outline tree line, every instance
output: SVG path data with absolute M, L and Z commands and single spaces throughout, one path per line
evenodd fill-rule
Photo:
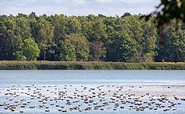
M 16 16 L 12 16 L 0 15 L 0 60 L 36 60 L 59 61 L 101 61 L 124 62 L 150 62 L 154 61 L 159 62 L 163 61 L 168 62 L 185 62 L 185 26 L 181 23 L 177 25 L 175 21 L 165 28 L 163 36 L 158 36 L 157 32 L 157 28 L 155 24 L 153 24 L 154 18 L 153 16 L 149 21 L 145 21 L 145 19 L 140 19 L 141 15 L 131 15 L 130 13 L 126 13 L 119 17 L 107 16 L 100 14 L 96 16 L 94 15 L 82 16 L 78 16 L 54 15 L 48 16 L 46 15 L 38 16 L 33 12 L 28 15 L 22 14 L 20 13 Z

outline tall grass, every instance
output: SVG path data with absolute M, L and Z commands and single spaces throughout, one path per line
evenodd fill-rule
M 59 62 L 41 61 L 0 61 L 0 70 L 185 70 L 185 63 L 160 63 L 156 62 L 144 63 L 133 63 L 115 62 L 73 62 L 65 61 Z

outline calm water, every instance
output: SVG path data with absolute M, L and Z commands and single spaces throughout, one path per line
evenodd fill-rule
M 10 70 L 6 71 L 0 71 L 0 86 L 5 86 L 15 84 L 27 85 L 31 84 L 42 85 L 53 85 L 76 84 L 74 85 L 83 84 L 131 84 L 129 83 L 136 84 L 140 83 L 143 84 L 152 84 L 150 83 L 157 84 L 185 84 L 185 71 L 161 71 L 154 70 L 156 71 L 148 70 L 141 70 L 143 71 L 137 70 L 132 71 L 130 70 L 116 70 L 118 71 L 112 70 L 102 71 L 86 70 L 82 71 L 74 70 L 60 71 L 62 70 L 39 70 L 31 71 L 27 70 L 17 71 Z
M 185 71 L 162 71 L 144 70 L 140 71 L 134 70 L 135 71 L 129 70 L 117 70 L 119 71 L 113 70 L 100 71 L 90 70 L 85 70 L 81 71 L 75 70 L 37 70 L 33 71 L 25 70 L 18 71 L 8 70 L 7 71 L 3 70 L 4 71 L 0 71 L 0 88 L 14 87 L 21 88 L 19 89 L 26 87 L 24 86 L 29 86 L 33 85 L 35 86 L 30 89 L 33 89 L 37 87 L 46 86 L 50 86 L 53 90 L 56 86 L 61 88 L 65 85 L 70 86 L 68 85 L 72 85 L 74 86 L 68 88 L 70 91 L 70 88 L 73 89 L 76 87 L 86 86 L 89 87 L 96 87 L 96 85 L 148 85 L 185 85 Z M 120 110 L 116 111 L 116 112 L 112 110 L 107 110 L 103 111 L 94 111 L 78 112 L 72 111 L 66 113 L 73 114 L 80 113 L 91 114 L 97 114 L 95 113 L 102 114 L 115 114 L 113 113 L 120 114 L 124 113 L 129 114 L 139 114 L 135 111 L 125 110 L 124 111 Z M 178 108 L 178 110 L 176 111 L 163 112 L 162 110 L 157 111 L 153 111 L 147 110 L 149 111 L 139 112 L 139 113 L 144 114 L 159 114 L 157 113 L 166 114 L 184 114 L 185 112 L 185 104 L 183 101 L 182 104 L 174 108 Z M 0 114 L 1 114 L 20 113 L 18 112 L 4 111 L 1 106 L 0 109 Z M 5 98 L 4 94 L 0 94 L 0 102 L 6 101 L 5 100 L 6 96 Z M 34 110 L 34 113 L 40 114 L 45 113 L 44 110 Z M 25 109 L 27 110 L 23 113 L 33 113 L 32 109 Z M 52 111 L 56 108 L 51 108 L 51 114 L 52 113 L 60 113 L 56 111 Z M 14 98 L 14 101 L 22 99 L 23 98 Z M 34 101 L 34 105 L 38 103 L 38 101 Z M 167 106 L 169 104 L 163 104 Z M 24 98 L 27 99 L 29 98 Z

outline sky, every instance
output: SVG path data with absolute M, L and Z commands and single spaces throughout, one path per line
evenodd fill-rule
M 69 16 L 73 15 L 77 16 L 93 14 L 95 15 L 102 14 L 108 16 L 121 16 L 126 12 L 128 12 L 132 14 L 148 14 L 155 10 L 155 6 L 157 6 L 158 5 L 160 0 L 0 0 L 0 15 L 8 15 L 13 14 L 11 15 L 16 15 L 19 13 L 29 14 L 34 11 L 37 15 L 41 15 L 45 14 L 49 15 L 60 14 L 64 14 Z

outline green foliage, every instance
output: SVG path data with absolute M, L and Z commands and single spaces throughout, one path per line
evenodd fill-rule
M 185 60 L 185 31 L 180 29 L 180 27 L 177 31 L 176 28 L 174 26 L 170 26 L 166 31 L 164 34 L 163 39 L 164 37 L 165 41 L 164 44 L 160 44 L 159 46 L 159 50 L 158 51 L 159 55 L 157 57 L 158 60 L 156 61 L 161 61 L 165 60 L 163 61 L 167 62 L 171 61 L 176 62 L 184 62 Z
M 75 48 L 71 43 L 69 39 L 64 40 L 61 44 L 60 56 L 60 60 L 65 61 L 75 61 L 76 60 L 75 49 Z
M 77 18 L 73 17 L 69 17 L 66 24 L 66 32 L 65 30 L 66 34 L 76 33 L 80 33 L 81 31 L 81 24 L 78 20 Z
M 31 31 L 30 24 L 28 20 L 29 19 L 25 19 L 27 18 L 20 16 L 22 17 L 17 18 L 16 21 L 16 25 L 17 25 L 16 29 L 16 33 L 15 33 L 17 37 L 18 37 L 22 40 L 23 40 L 27 38 L 31 37 Z
M 83 16 L 74 16 L 56 15 L 48 16 L 46 15 L 38 16 L 33 12 L 27 16 L 27 15 L 19 13 L 18 16 L 0 16 L 0 60 L 37 60 L 60 61 L 111 61 L 118 62 L 116 61 L 125 62 L 142 62 L 163 61 L 176 62 L 185 61 L 184 56 L 185 48 L 184 43 L 185 35 L 184 31 L 185 25 L 183 24 L 175 27 L 173 22 L 167 28 L 169 29 L 164 29 L 164 36 L 161 36 L 165 41 L 163 45 L 159 43 L 156 26 L 152 23 L 155 18 L 152 18 L 147 22 L 138 15 L 132 15 L 129 13 L 122 14 L 124 15 L 120 17 L 111 17 L 100 14 L 97 16 L 93 15 Z M 84 65 L 71 65 L 83 69 L 91 69 L 92 67 L 86 64 Z M 102 69 L 104 68 L 100 63 L 95 67 Z M 129 68 L 121 64 L 121 66 L 117 66 L 115 67 L 124 68 Z M 110 64 L 106 65 L 111 69 Z M 173 24 L 172 28 L 169 27 Z M 46 65 L 42 65 L 42 67 Z
M 89 60 L 94 61 L 101 61 L 105 60 L 106 56 L 106 51 L 107 53 L 106 48 L 103 42 L 99 41 L 94 41 L 96 42 L 90 43 L 90 51 L 91 49 L 90 53 Z
M 125 62 L 129 61 L 134 54 L 137 50 L 136 49 L 136 44 L 135 40 L 134 40 L 130 38 L 129 39 L 129 35 L 125 33 L 113 33 L 110 37 L 110 42 L 108 48 L 108 54 L 107 52 L 108 59 L 109 61 L 120 62 Z
M 15 54 L 16 59 L 19 60 L 29 60 L 27 61 L 33 60 L 37 60 L 37 57 L 39 57 L 40 51 L 40 49 L 39 49 L 37 44 L 36 43 L 32 38 L 27 38 L 29 39 L 25 39 L 23 43 L 24 44 L 20 46 L 19 49 Z
M 22 40 L 20 36 L 18 34 L 17 36 L 18 30 L 18 28 L 16 23 L 16 19 L 15 18 L 11 18 L 5 17 L 1 23 L 0 21 L 0 54 L 1 52 L 0 57 L 0 59 L 3 60 L 13 60 L 15 59 L 13 55 L 19 46 L 20 43 L 21 45 Z M 23 33 L 23 32 L 24 31 L 20 32 Z
M 17 60 L 21 60 L 22 61 L 27 59 L 24 55 L 22 51 L 16 51 L 14 54 L 14 55 L 16 59 Z
M 147 22 L 146 22 L 143 20 L 139 20 L 139 18 L 138 16 L 134 17 L 132 16 L 128 16 L 123 20 L 125 20 L 129 29 L 128 31 L 127 29 L 128 34 L 130 34 L 130 38 L 131 37 L 136 40 L 137 46 L 137 53 L 135 53 L 132 59 L 132 61 L 141 62 L 152 62 L 154 58 L 155 54 L 156 55 L 155 51 L 156 45 L 157 34 L 155 26 L 153 25 L 151 21 Z
M 157 23 L 157 27 L 159 28 L 159 32 L 160 31 L 168 24 L 173 20 L 175 19 L 179 21 L 185 22 L 185 12 L 184 14 L 185 8 L 185 0 L 160 0 L 160 4 L 157 6 L 156 7 L 156 11 L 155 11 L 148 15 L 144 16 L 145 18 L 146 16 L 146 20 L 149 20 L 150 17 L 155 16 L 155 23 Z
M 106 27 L 102 19 L 95 19 L 92 23 L 92 28 L 93 26 L 92 31 L 92 35 L 90 40 L 92 41 L 96 41 L 101 39 L 102 40 L 106 39 L 107 37 L 106 31 Z
M 51 18 L 50 22 L 54 28 L 54 38 L 55 44 L 60 45 L 61 41 L 65 38 L 66 32 L 67 27 L 66 26 L 67 21 L 66 20 L 67 18 L 63 15 L 53 15 L 55 16 L 51 16 Z
M 40 50 L 41 50 L 40 57 L 40 59 L 45 60 L 46 60 L 46 53 L 48 52 L 46 52 L 49 48 L 50 47 L 52 46 L 50 45 L 54 45 L 53 42 L 54 33 L 53 35 L 54 30 L 53 32 L 54 29 L 52 25 L 51 26 L 50 22 L 44 19 L 39 19 L 38 22 L 38 33 L 36 39 L 35 37 L 35 41 L 36 41 L 38 45 Z
M 86 38 L 81 34 L 69 34 L 71 35 L 67 35 L 66 38 L 66 39 L 70 40 L 71 44 L 74 46 L 76 58 L 77 61 L 84 61 L 88 60 L 89 52 L 88 42 Z

